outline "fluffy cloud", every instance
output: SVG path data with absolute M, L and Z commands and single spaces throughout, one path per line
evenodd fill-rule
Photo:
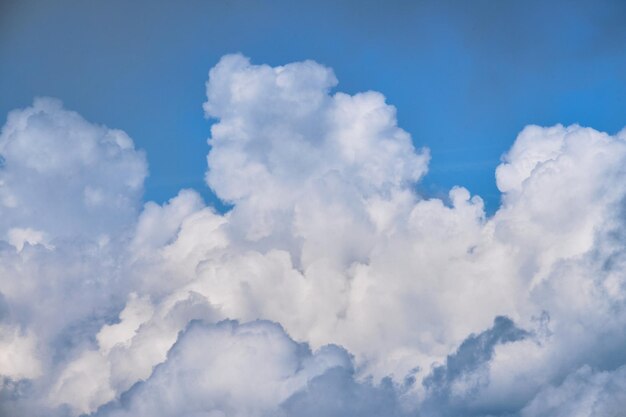
M 254 66 L 245 58 L 239 55 L 226 56 L 211 70 L 207 88 L 208 101 L 203 105 L 208 116 L 220 119 L 212 128 L 210 143 L 212 150 L 208 156 L 207 182 L 222 200 L 236 204 L 233 214 L 245 229 L 245 237 L 256 240 L 281 232 L 286 216 L 292 217 L 290 234 L 295 238 L 310 233 L 308 228 L 321 208 L 347 214 L 364 209 L 359 200 L 390 195 L 416 181 L 426 171 L 427 153 L 416 153 L 409 135 L 396 126 L 395 109 L 386 103 L 381 93 L 369 92 L 351 96 L 341 93 L 329 95 L 329 91 L 337 82 L 331 70 L 311 61 L 291 64 L 282 67 Z M 337 224 L 316 232 L 325 235 L 332 231 L 337 238 L 343 234 L 340 228 L 350 228 L 350 232 L 361 225 Z M 334 258 L 354 246 L 354 242 L 341 242 L 330 250 Z
M 0 233 L 17 242 L 39 243 L 44 240 L 77 235 L 103 236 L 118 232 L 134 222 L 141 198 L 144 178 L 147 174 L 147 167 L 143 153 L 134 149 L 133 142 L 124 132 L 89 123 L 76 113 L 63 109 L 60 102 L 52 99 L 36 99 L 32 107 L 11 112 L 0 136 L 0 154 L 2 158 L 2 168 L 0 172 Z
M 161 206 L 150 201 L 140 208 L 141 187 L 147 171 L 144 158 L 124 133 L 91 124 L 51 99 L 37 100 L 32 107 L 11 113 L 0 137 L 0 352 L 0 410 L 9 415 L 106 416 L 404 416 L 571 415 L 574 409 L 582 416 L 610 415 L 623 404 L 626 297 L 625 260 L 626 134 L 610 135 L 580 126 L 525 127 L 495 172 L 503 203 L 495 215 L 486 216 L 481 199 L 460 186 L 452 189 L 447 200 L 422 198 L 414 186 L 427 171 L 428 151 L 415 149 L 409 135 L 396 125 L 395 109 L 376 91 L 350 95 L 334 91 L 338 82 L 330 69 L 309 61 L 277 67 L 255 65 L 239 54 L 224 57 L 208 74 L 206 115 L 215 119 L 209 141 L 207 183 L 231 209 L 223 214 L 205 204 L 196 192 L 186 189 Z
M 143 181 L 147 174 L 147 167 L 143 153 L 134 149 L 132 140 L 123 132 L 92 124 L 77 114 L 64 109 L 59 101 L 50 99 L 36 99 L 33 106 L 11 112 L 0 136 L 0 291 L 3 307 L 0 322 L 0 377 L 4 385 L 2 406 L 11 410 L 8 415 L 29 415 L 32 411 L 11 408 L 17 403 L 29 404 L 29 410 L 45 407 L 47 391 L 65 362 L 89 345 L 101 326 L 116 316 L 126 299 L 129 284 L 121 268 L 125 255 L 121 244 L 129 227 L 133 227 L 140 209 Z
M 218 416 L 263 416 L 276 411 L 276 406 L 289 398 L 295 393 L 306 387 L 307 382 L 331 369 L 338 368 L 351 370 L 351 360 L 344 350 L 335 346 L 325 346 L 313 354 L 305 344 L 299 344 L 289 338 L 277 324 L 259 321 L 241 325 L 236 322 L 226 321 L 213 325 L 195 321 L 189 324 L 170 351 L 166 362 L 156 367 L 153 373 L 147 381 L 136 385 L 127 393 L 120 404 L 111 404 L 101 409 L 101 414 L 112 417 L 133 416 L 213 415 Z

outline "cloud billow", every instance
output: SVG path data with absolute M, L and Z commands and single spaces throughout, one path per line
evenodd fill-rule
M 421 197 L 414 186 L 428 171 L 429 150 L 415 148 L 409 134 L 397 126 L 395 109 L 377 91 L 349 95 L 338 91 L 332 70 L 310 60 L 277 67 L 255 65 L 242 55 L 227 55 L 210 71 L 204 110 L 213 119 L 206 182 L 231 209 L 224 213 L 208 206 L 194 190 L 183 190 L 163 205 L 140 200 L 147 169 L 144 155 L 124 132 L 91 123 L 53 99 L 37 99 L 31 107 L 11 112 L 0 136 L 0 412 L 9 416 L 260 416 L 521 416 L 559 415 L 608 416 L 625 409 L 626 349 L 624 206 L 626 195 L 626 133 L 611 135 L 575 125 L 524 128 L 495 172 L 503 203 L 495 215 L 486 216 L 481 198 L 460 187 L 452 188 L 446 201 Z

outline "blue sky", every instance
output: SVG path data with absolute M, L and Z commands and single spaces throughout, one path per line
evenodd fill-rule
M 35 96 L 55 96 L 91 121 L 124 130 L 147 152 L 150 170 L 144 199 L 161 202 L 173 197 L 182 186 L 196 188 L 208 201 L 215 201 L 203 180 L 210 124 L 202 112 L 208 70 L 226 53 L 241 52 L 256 62 L 277 65 L 310 58 L 333 68 L 339 80 L 338 91 L 380 90 L 398 110 L 399 126 L 410 132 L 416 145 L 431 148 L 430 172 L 419 185 L 424 195 L 444 197 L 451 186 L 458 184 L 485 198 L 489 212 L 498 207 L 500 195 L 495 185 L 494 169 L 523 126 L 533 123 L 543 125 L 579 123 L 612 133 L 622 128 L 626 119 L 626 6 L 619 2 L 487 2 L 329 1 L 307 2 L 269 1 L 134 1 L 6 1 L 0 7 L 0 114 L 29 105 Z

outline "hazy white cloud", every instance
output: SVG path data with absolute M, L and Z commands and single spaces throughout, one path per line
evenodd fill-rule
M 100 416 L 400 416 L 404 415 L 451 416 L 546 415 L 576 409 L 580 416 L 609 415 L 623 403 L 619 388 L 624 384 L 626 300 L 624 225 L 626 146 L 624 131 L 614 136 L 579 126 L 525 127 L 495 172 L 503 203 L 495 215 L 486 216 L 481 199 L 460 186 L 451 189 L 448 201 L 422 198 L 414 186 L 427 171 L 428 151 L 415 149 L 409 135 L 397 126 L 394 108 L 376 91 L 350 95 L 334 91 L 337 81 L 331 70 L 310 60 L 278 67 L 252 64 L 242 55 L 227 55 L 211 70 L 207 84 L 206 115 L 213 118 L 206 182 L 233 209 L 220 214 L 192 190 L 183 190 L 164 205 L 148 202 L 140 209 L 141 187 L 147 171 L 143 155 L 124 133 L 91 124 L 51 99 L 37 100 L 32 107 L 12 112 L 0 136 L 0 325 L 0 411 L 10 414 L 71 416 L 94 413 Z
M 544 388 L 521 413 L 521 417 L 535 417 L 548 415 L 558 417 L 573 416 L 577 415 L 594 417 L 609 416 L 619 416 L 626 407 L 626 368 L 622 366 L 614 371 L 595 371 L 588 366 L 584 366 L 570 375 L 558 386 L 549 386 Z

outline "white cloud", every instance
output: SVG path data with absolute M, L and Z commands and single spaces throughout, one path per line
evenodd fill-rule
M 147 381 L 132 388 L 125 403 L 119 407 L 110 407 L 102 411 L 103 415 L 120 417 L 124 416 L 147 417 L 202 414 L 199 415 L 265 416 L 293 394 L 306 386 L 307 382 L 334 367 L 351 368 L 350 358 L 345 351 L 335 346 L 326 346 L 313 354 L 306 346 L 291 340 L 277 324 L 259 321 L 241 325 L 236 322 L 227 321 L 212 325 L 193 321 L 182 334 L 169 353 L 167 362 L 157 367 L 152 375 Z
M 19 251 L 21 251 L 25 244 L 34 245 L 41 244 L 49 249 L 51 248 L 48 243 L 49 239 L 44 232 L 28 228 L 10 228 L 6 235 L 6 240 Z
M 22 379 L 31 379 L 39 377 L 42 373 L 41 364 L 37 357 L 36 346 L 37 344 L 34 334 L 23 334 L 18 327 L 0 326 L 0 367 L 3 377 L 19 380 Z
M 47 394 L 67 362 L 79 357 L 105 322 L 114 318 L 126 298 L 130 283 L 123 267 L 125 255 L 122 243 L 128 231 L 136 222 L 147 167 L 143 153 L 134 149 L 132 142 L 125 133 L 89 123 L 76 113 L 64 109 L 58 100 L 36 99 L 33 106 L 11 112 L 0 134 L 0 153 L 2 160 L 0 171 L 0 293 L 4 306 L 0 328 L 3 358 L 0 362 L 0 379 L 4 385 L 3 405 L 9 415 L 49 414 L 46 403 Z M 82 375 L 84 368 L 73 362 L 62 374 Z M 66 387 L 68 401 L 80 401 L 80 395 Z M 77 378 L 74 387 L 84 388 L 85 381 Z
M 76 113 L 63 109 L 59 101 L 47 98 L 35 99 L 33 106 L 11 112 L 0 136 L 0 153 L 4 160 L 0 174 L 0 234 L 4 235 L 9 228 L 30 228 L 46 233 L 52 238 L 80 235 L 90 235 L 118 233 L 133 222 L 138 210 L 147 167 L 143 153 L 134 149 L 132 141 L 124 132 L 89 123 Z
M 559 385 L 545 387 L 521 413 L 521 417 L 530 417 L 550 415 L 556 417 L 575 416 L 596 417 L 621 415 L 626 406 L 626 368 L 623 366 L 611 372 L 594 371 L 588 366 L 583 366 L 582 368 L 574 372 Z
M 352 95 L 332 91 L 338 83 L 331 70 L 311 61 L 276 67 L 252 64 L 239 54 L 224 57 L 210 72 L 205 112 L 218 120 L 212 127 L 206 180 L 220 198 L 234 206 L 227 214 L 206 206 L 196 191 L 184 190 L 162 206 L 150 201 L 138 209 L 146 168 L 143 156 L 124 133 L 93 125 L 51 100 L 38 100 L 33 107 L 12 113 L 0 137 L 0 214 L 0 297 L 1 340 L 0 372 L 5 382 L 0 401 L 5 409 L 21 415 L 74 415 L 97 412 L 101 416 L 403 415 L 420 411 L 424 415 L 541 415 L 563 403 L 586 402 L 577 408 L 582 416 L 601 415 L 599 401 L 621 401 L 612 387 L 622 383 L 626 289 L 624 231 L 626 144 L 623 132 L 613 136 L 580 126 L 525 127 L 495 173 L 503 198 L 502 207 L 488 218 L 481 199 L 460 186 L 450 190 L 449 203 L 417 195 L 415 184 L 427 171 L 428 151 L 415 149 L 408 134 L 397 126 L 394 109 L 375 91 Z
M 223 58 L 211 71 L 207 87 L 208 100 L 204 106 L 208 116 L 219 118 L 219 123 L 213 125 L 208 163 L 207 181 L 221 199 L 236 203 L 233 214 L 245 230 L 245 237 L 256 240 L 277 232 L 287 216 L 292 216 L 294 209 L 303 212 L 300 216 L 309 216 L 307 199 L 320 199 L 319 203 L 334 203 L 338 211 L 344 206 L 358 206 L 359 201 L 351 201 L 390 193 L 415 181 L 426 172 L 427 152 L 416 153 L 408 134 L 396 126 L 395 109 L 384 102 L 384 97 L 378 93 L 370 92 L 350 96 L 342 93 L 329 95 L 329 91 L 337 82 L 331 70 L 311 61 L 291 64 L 282 67 L 256 66 L 240 55 L 231 55 Z

